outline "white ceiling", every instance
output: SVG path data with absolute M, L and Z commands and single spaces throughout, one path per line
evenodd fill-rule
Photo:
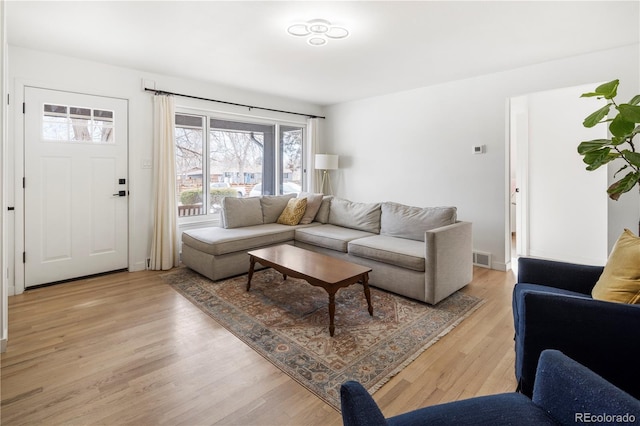
M 550 1 L 546 2 L 490 1 L 346 1 L 330 2 L 286 1 L 194 1 L 87 1 L 81 2 L 9 0 L 5 3 L 9 44 L 98 61 L 140 70 L 218 83 L 326 105 L 450 81 L 639 42 L 640 7 L 638 1 Z M 327 46 L 313 47 L 285 32 L 289 24 L 320 17 L 351 29 L 351 36 L 344 40 L 330 41 Z

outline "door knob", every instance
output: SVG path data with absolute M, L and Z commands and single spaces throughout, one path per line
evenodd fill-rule
M 121 190 L 117 193 L 113 194 L 113 196 L 117 196 L 122 197 L 126 196 L 126 192 L 125 190 Z

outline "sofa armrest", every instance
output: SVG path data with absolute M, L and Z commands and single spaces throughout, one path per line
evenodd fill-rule
M 604 420 L 603 423 L 633 423 L 640 418 L 640 402 L 584 366 L 555 350 L 545 350 L 541 355 L 536 375 L 532 401 L 541 407 L 561 424 L 590 423 L 586 416 L 608 415 L 613 416 L 626 416 L 626 420 L 622 418 L 614 418 L 610 420 Z
M 425 286 L 426 302 L 435 304 L 471 282 L 473 274 L 472 253 L 472 223 L 459 221 L 453 224 L 430 230 L 425 232 Z
M 570 263 L 522 257 L 518 259 L 518 283 L 538 284 L 577 292 L 590 295 L 592 289 L 595 285 L 603 271 L 603 267 L 599 266 L 582 265 Z
M 640 353 L 640 306 L 601 301 L 591 299 L 532 291 L 523 293 L 516 325 L 516 376 L 522 393 L 528 396 L 532 396 L 534 379 L 539 357 L 544 349 L 556 349 L 603 377 L 611 383 L 629 393 L 636 398 L 640 398 L 640 383 L 635 375 L 629 373 L 635 370 Z

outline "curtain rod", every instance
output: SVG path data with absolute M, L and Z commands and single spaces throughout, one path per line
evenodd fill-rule
M 218 100 L 195 96 L 160 90 L 145 88 L 145 91 L 153 92 L 158 95 L 159 94 L 171 95 L 189 98 L 206 101 L 219 103 L 236 106 L 245 107 L 251 109 L 256 109 L 268 111 L 297 115 L 304 116 L 311 118 L 319 118 L 324 119 L 327 117 L 308 114 L 288 111 L 268 108 L 236 103 L 225 101 Z

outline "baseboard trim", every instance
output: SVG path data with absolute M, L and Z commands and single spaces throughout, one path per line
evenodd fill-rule
M 511 270 L 511 262 L 494 262 L 496 261 L 492 262 L 491 269 L 502 271 L 506 272 L 507 271 Z
M 7 339 L 1 339 L 0 342 L 0 353 L 2 353 L 6 352 L 7 346 Z

